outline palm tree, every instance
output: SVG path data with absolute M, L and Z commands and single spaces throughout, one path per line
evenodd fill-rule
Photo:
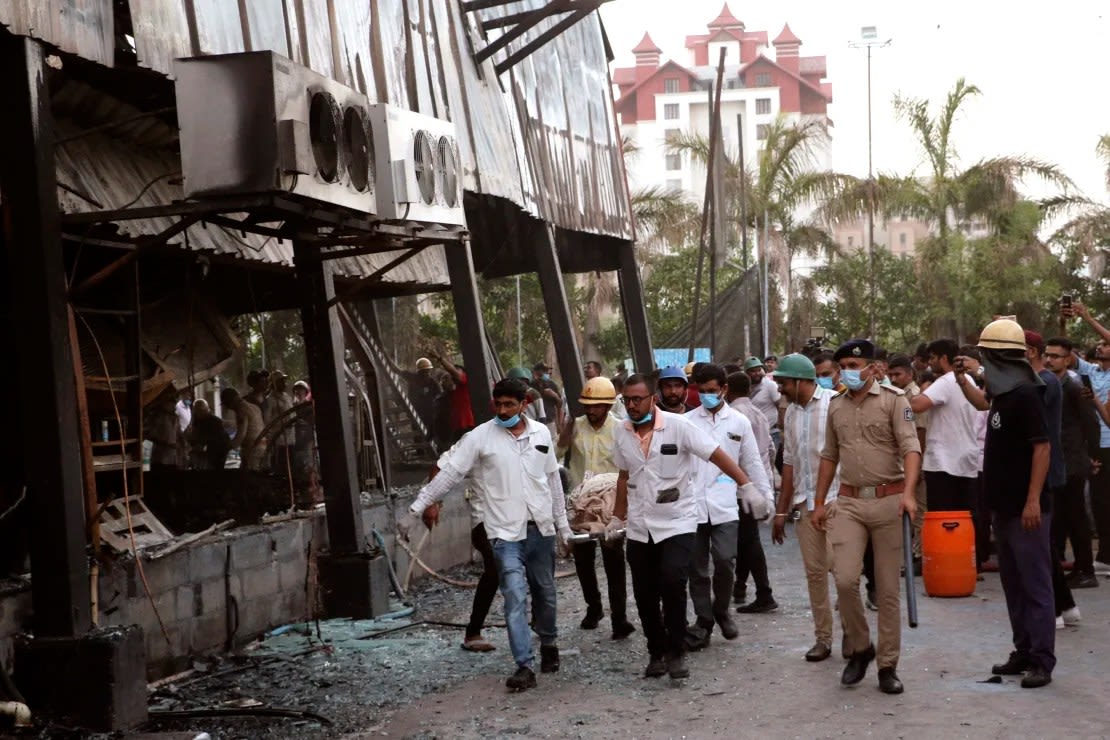
M 786 314 L 791 315 L 795 295 L 791 267 L 797 255 L 836 255 L 837 248 L 827 231 L 816 221 L 800 221 L 797 214 L 807 206 L 820 204 L 838 198 L 843 191 L 858 186 L 858 180 L 850 176 L 817 169 L 817 150 L 828 142 L 828 134 L 823 122 L 814 119 L 792 122 L 780 116 L 765 128 L 766 137 L 751 169 L 742 172 L 737 161 L 726 155 L 723 177 L 728 221 L 734 229 L 728 241 L 736 244 L 741 228 L 754 228 L 761 242 L 764 231 L 768 237 L 767 249 L 768 269 L 776 275 L 786 298 Z M 709 141 L 700 135 L 684 133 L 673 136 L 668 142 L 668 152 L 687 154 L 704 166 L 709 158 Z M 742 255 L 746 265 L 748 255 Z
M 1056 230 L 1050 240 L 1065 245 L 1072 250 L 1073 256 L 1078 264 L 1087 263 L 1090 275 L 1100 277 L 1106 264 L 1106 250 L 1110 245 L 1110 207 L 1088 198 L 1061 198 L 1056 204 L 1061 211 L 1078 212 L 1072 218 Z M 1110 133 L 1099 137 L 1095 149 L 1096 155 L 1105 165 L 1105 187 L 1110 191 Z

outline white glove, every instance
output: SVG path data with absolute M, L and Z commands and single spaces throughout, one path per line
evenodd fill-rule
M 770 507 L 765 497 L 759 492 L 754 483 L 750 482 L 739 487 L 738 492 L 738 497 L 741 506 L 744 512 L 749 514 L 757 521 L 762 521 L 768 518 L 770 514 Z
M 568 523 L 563 522 L 557 528 L 557 536 L 559 543 L 565 546 L 570 542 L 570 538 L 573 533 Z
M 421 516 L 410 510 L 406 510 L 405 512 L 398 515 L 396 523 L 397 534 L 404 540 L 409 541 L 414 532 L 418 531 L 419 526 L 423 526 L 423 521 Z
M 616 516 L 611 517 L 604 530 L 603 537 L 604 541 L 609 541 L 621 538 L 625 536 L 626 522 Z

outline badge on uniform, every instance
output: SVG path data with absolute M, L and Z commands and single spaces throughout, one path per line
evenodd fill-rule
M 913 412 L 911 408 L 908 407 L 904 409 L 904 417 L 907 422 L 911 422 L 914 420 L 914 416 Z
M 736 441 L 742 441 L 742 435 L 734 433 L 728 433 L 727 435 L 729 440 Z

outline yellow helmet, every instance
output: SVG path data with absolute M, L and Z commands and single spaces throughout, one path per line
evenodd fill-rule
M 421 357 L 416 362 L 416 370 L 432 369 L 433 365 L 431 361 L 427 358 Z
M 579 398 L 579 403 L 586 405 L 614 404 L 616 401 L 616 391 L 612 382 L 607 378 L 599 376 L 588 380 L 585 385 Z
M 1017 322 L 1010 319 L 999 319 L 987 324 L 981 332 L 978 347 L 1002 350 L 1013 349 L 1026 350 L 1026 343 L 1024 330 Z
M 686 364 L 684 368 L 684 373 L 688 378 L 692 376 L 696 362 L 691 361 Z

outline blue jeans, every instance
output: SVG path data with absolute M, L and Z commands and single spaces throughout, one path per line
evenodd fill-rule
M 534 659 L 529 621 L 526 614 L 526 604 L 529 591 L 532 597 L 532 612 L 534 625 L 542 646 L 555 645 L 557 637 L 556 618 L 556 591 L 554 575 L 555 557 L 555 536 L 542 536 L 536 525 L 528 524 L 526 540 L 521 541 L 491 540 L 500 580 L 500 590 L 505 600 L 505 616 L 511 651 L 518 666 L 532 668 Z

